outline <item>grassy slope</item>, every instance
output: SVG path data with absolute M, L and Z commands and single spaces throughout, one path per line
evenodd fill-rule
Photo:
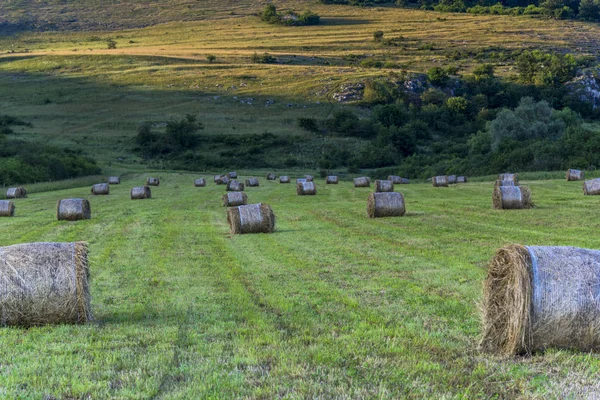
M 91 198 L 93 220 L 71 223 L 54 221 L 54 206 L 59 198 L 88 195 L 88 187 L 34 194 L 17 202 L 17 217 L 3 220 L 0 240 L 4 245 L 35 241 L 89 241 L 95 323 L 85 326 L 64 326 L 0 330 L 0 397 L 38 399 L 45 394 L 63 398 L 172 398 L 240 397 L 435 398 L 513 397 L 542 398 L 595 393 L 599 356 L 556 351 L 526 359 L 499 359 L 476 352 L 479 330 L 477 305 L 486 262 L 498 247 L 508 243 L 600 247 L 597 235 L 600 223 L 589 217 L 597 207 L 597 198 L 582 196 L 580 183 L 559 181 L 529 182 L 537 209 L 506 212 L 490 210 L 490 183 L 472 183 L 445 189 L 422 184 L 400 187 L 406 198 L 408 214 L 403 218 L 370 220 L 364 215 L 368 189 L 353 189 L 348 181 L 331 187 L 318 180 L 318 197 L 296 197 L 294 187 L 261 180 L 262 186 L 247 191 L 251 202 L 270 202 L 278 218 L 276 234 L 230 237 L 221 201 L 222 187 L 193 188 L 193 175 L 160 173 L 162 180 L 150 201 L 129 201 L 128 188 L 142 182 L 146 175 L 128 174 L 120 186 L 112 186 L 111 196 Z

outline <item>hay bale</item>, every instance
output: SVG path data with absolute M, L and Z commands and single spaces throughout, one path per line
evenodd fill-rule
M 223 206 L 229 206 L 227 207 L 246 205 L 247 203 L 247 196 L 244 192 L 240 192 L 238 191 L 236 192 L 229 192 L 223 195 L 222 198 L 223 202 Z
M 244 191 L 244 184 L 234 179 L 235 180 L 231 180 L 227 183 L 227 187 L 226 190 L 229 191 Z
M 370 194 L 367 201 L 367 214 L 369 218 L 390 217 L 397 217 L 405 215 L 405 207 L 404 198 L 402 194 L 398 192 L 376 192 Z
M 108 178 L 108 184 L 113 185 L 120 184 L 120 177 L 116 176 L 112 176 Z
M 494 209 L 524 209 L 533 208 L 534 206 L 531 200 L 531 193 L 528 187 L 522 186 L 495 186 L 492 199 Z
M 78 220 L 91 219 L 91 210 L 89 201 L 86 199 L 76 198 L 72 198 L 68 199 L 59 200 L 57 204 L 57 210 L 56 214 L 58 220 L 76 221 Z
M 503 181 L 512 181 L 516 184 L 514 185 L 518 185 L 518 174 L 506 173 L 502 174 L 501 173 L 498 177 L 498 180 Z
M 245 185 L 248 187 L 258 187 L 260 186 L 258 178 L 250 178 L 245 181 Z
M 13 199 L 20 198 L 25 198 L 27 197 L 27 193 L 25 188 L 21 187 L 18 187 L 14 188 L 9 188 L 6 193 L 6 198 L 10 198 L 8 199 L 15 198 Z
M 160 182 L 159 183 L 159 178 L 155 178 L 149 177 L 146 182 L 146 186 L 159 186 Z
M 566 174 L 566 179 L 567 181 L 571 181 L 584 180 L 585 178 L 585 173 L 582 171 L 573 169 L 569 169 Z
M 456 184 L 457 182 L 457 176 L 455 175 L 449 175 L 451 176 L 447 176 L 448 184 Z
M 354 187 L 370 187 L 370 179 L 367 177 L 357 177 L 359 178 L 354 178 L 353 183 L 354 181 Z
M 14 215 L 15 207 L 14 202 L 5 200 L 0 200 L 0 217 L 13 217 Z
M 288 176 L 280 176 L 279 181 L 280 179 L 280 183 L 291 183 L 290 177 Z
M 131 189 L 131 199 L 150 199 L 151 197 L 151 189 L 147 186 L 143 186 L 139 187 L 135 187 Z
M 297 195 L 317 195 L 316 186 L 313 182 L 298 182 L 297 185 Z
M 467 183 L 467 181 L 468 181 L 466 176 L 458 176 L 456 179 L 456 183 Z
M 227 175 L 228 178 L 233 179 L 237 179 L 237 172 L 229 172 Z
M 436 176 L 432 178 L 432 183 L 434 187 L 448 187 L 448 177 L 446 176 Z
M 194 180 L 194 186 L 197 187 L 205 187 L 206 185 L 206 179 L 204 178 L 199 178 Z
M 224 175 L 218 175 L 216 176 L 215 177 L 215 183 L 218 185 L 228 185 L 229 181 L 230 181 L 228 176 Z
M 275 217 L 271 207 L 267 204 L 260 203 L 227 208 L 227 218 L 230 228 L 232 234 L 263 233 L 271 233 L 274 231 L 275 223 Z
M 109 195 L 110 189 L 110 187 L 108 183 L 101 183 L 99 184 L 95 184 L 92 186 L 91 193 L 94 195 Z
M 514 181 L 505 181 L 507 180 L 502 181 L 500 180 L 496 180 L 494 186 L 494 187 L 505 186 L 517 186 Z
M 401 184 L 410 184 L 410 180 L 407 178 L 402 178 L 401 180 Z
M 299 178 L 297 179 L 296 180 L 297 185 L 299 183 L 303 183 L 308 181 L 304 178 Z
M 85 323 L 91 320 L 90 296 L 89 289 L 88 249 L 86 243 L 38 243 L 22 244 L 0 248 L 0 310 L 0 326 L 32 326 L 65 323 Z
M 311 175 L 305 175 L 305 178 L 307 182 L 312 182 L 314 181 L 314 177 Z
M 326 179 L 326 184 L 338 184 L 339 180 L 337 176 L 327 176 Z
M 402 182 L 402 178 L 399 176 L 391 175 L 387 177 L 387 180 L 390 181 L 394 184 L 401 184 Z
M 600 251 L 569 247 L 555 247 L 511 245 L 498 250 L 488 266 L 488 273 L 485 281 L 482 309 L 483 335 L 480 348 L 488 352 L 505 355 L 528 354 L 550 348 L 573 349 L 587 352 L 600 349 L 600 304 L 598 300 L 598 289 L 600 285 Z
M 267 180 L 276 180 L 276 175 L 272 173 L 268 173 L 266 177 Z
M 394 190 L 394 185 L 391 180 L 376 180 L 375 183 L 375 192 L 393 192 Z
M 595 178 L 597 179 L 593 179 L 584 181 L 583 186 L 584 195 L 600 195 L 600 178 Z

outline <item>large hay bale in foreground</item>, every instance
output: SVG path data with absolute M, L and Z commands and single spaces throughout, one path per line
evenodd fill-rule
M 14 216 L 15 208 L 14 202 L 6 200 L 0 200 L 0 217 L 12 217 Z
M 223 206 L 229 206 L 227 207 L 246 205 L 247 203 L 247 195 L 243 192 L 235 191 L 237 192 L 229 192 L 223 195 L 222 198 L 223 202 Z
M 227 187 L 226 190 L 229 191 L 244 191 L 244 184 L 234 179 L 235 180 L 231 180 L 227 183 Z
M 448 177 L 447 175 L 448 184 L 456 184 L 457 182 L 457 176 L 455 175 L 449 175 Z
M 146 182 L 146 186 L 159 186 L 160 183 L 159 178 L 148 177 Z
M 551 247 L 510 245 L 499 250 L 490 262 L 485 282 L 482 309 L 483 335 L 481 343 L 482 350 L 503 355 L 528 354 L 550 348 L 575 349 L 587 352 L 600 349 L 600 303 L 598 299 L 600 284 L 600 251 L 569 247 Z
M 394 185 L 391 180 L 376 180 L 375 183 L 375 192 L 393 192 L 394 190 Z
M 502 180 L 496 180 L 494 186 L 494 187 L 505 186 L 517 186 L 514 181 L 506 180 L 500 181 Z
M 228 178 L 233 179 L 237 179 L 237 172 L 229 172 L 227 175 Z
M 367 203 L 367 213 L 370 218 L 389 217 L 401 216 L 405 215 L 405 206 L 403 194 L 396 192 L 376 192 L 369 195 Z
M 91 193 L 94 195 L 109 195 L 110 191 L 110 187 L 108 183 L 101 183 L 99 184 L 95 184 L 92 186 Z
M 498 186 L 494 188 L 492 200 L 494 209 L 527 209 L 535 207 L 531 199 L 531 193 L 528 187 L 524 186 Z
M 456 179 L 456 183 L 467 183 L 468 180 L 466 176 L 458 176 Z
M 56 214 L 58 220 L 76 221 L 78 220 L 91 219 L 91 210 L 89 201 L 86 199 L 76 198 L 72 198 L 68 199 L 59 200 L 57 204 L 57 210 Z
M 436 176 L 432 178 L 432 183 L 434 187 L 448 187 L 449 183 L 448 182 L 448 177 L 446 176 Z
M 194 180 L 194 186 L 197 187 L 205 187 L 206 185 L 206 179 L 204 178 L 199 178 Z
M 139 187 L 135 187 L 131 189 L 131 199 L 150 199 L 151 197 L 151 189 L 147 186 L 143 186 Z
M 370 179 L 367 177 L 357 177 L 359 178 L 354 178 L 353 183 L 354 181 L 354 187 L 370 187 Z
M 6 198 L 13 199 L 21 198 L 25 198 L 27 197 L 27 193 L 25 188 L 21 187 L 17 187 L 15 188 L 9 188 L 6 193 Z
M 267 204 L 260 203 L 227 208 L 227 218 L 232 234 L 265 233 L 271 233 L 274 231 L 275 223 L 275 217 L 271 207 Z
M 339 180 L 337 176 L 327 176 L 326 179 L 326 184 L 338 184 L 339 182 Z
M 297 195 L 315 195 L 317 194 L 316 185 L 312 182 L 298 182 L 297 185 Z
M 583 186 L 584 195 L 600 195 L 600 178 L 595 178 L 597 179 L 593 179 L 584 181 Z
M 391 175 L 387 177 L 387 180 L 391 181 L 394 184 L 402 184 L 402 178 L 399 176 Z
M 0 309 L 0 326 L 31 326 L 64 323 L 84 323 L 91 320 L 89 285 L 89 273 L 87 257 L 88 250 L 86 243 L 40 243 L 22 244 L 0 248 Z
M 584 180 L 585 178 L 585 174 L 582 170 L 569 169 L 566 174 L 566 180 L 569 181 L 573 181 Z
M 260 186 L 258 178 L 253 177 L 255 178 L 250 178 L 245 181 L 245 185 L 248 187 L 258 187 Z
M 311 175 L 305 175 L 305 178 L 307 182 L 312 182 L 314 181 L 314 177 Z
M 291 180 L 289 176 L 280 176 L 280 183 L 291 183 Z
M 268 173 L 266 177 L 267 180 L 276 180 L 277 176 L 276 175 L 272 173 Z
M 108 178 L 108 184 L 113 185 L 120 184 L 120 177 L 116 176 L 112 176 Z
M 516 184 L 514 185 L 518 185 L 518 174 L 506 173 L 502 174 L 499 174 L 498 179 L 498 180 L 503 181 L 512 181 Z

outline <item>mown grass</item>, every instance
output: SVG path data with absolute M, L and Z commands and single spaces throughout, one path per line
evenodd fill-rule
M 446 189 L 423 184 L 399 186 L 406 199 L 408 213 L 404 218 L 366 219 L 366 198 L 370 189 L 354 189 L 349 182 L 327 186 L 318 178 L 319 195 L 298 197 L 293 186 L 261 180 L 261 187 L 246 190 L 251 202 L 269 202 L 277 215 L 276 233 L 230 237 L 220 197 L 223 189 L 211 183 L 205 188 L 193 188 L 193 174 L 154 172 L 161 177 L 161 186 L 153 189 L 153 200 L 129 201 L 129 188 L 141 184 L 147 174 L 131 173 L 106 196 L 90 197 L 93 219 L 73 223 L 55 221 L 55 205 L 58 198 L 88 196 L 89 186 L 39 193 L 17 202 L 16 218 L 3 219 L 0 240 L 5 245 L 36 241 L 89 241 L 94 322 L 85 326 L 50 326 L 27 329 L 5 328 L 0 329 L 0 397 L 38 399 L 46 395 L 58 398 L 277 398 L 517 398 L 581 397 L 595 392 L 600 361 L 597 355 L 555 350 L 529 358 L 495 358 L 476 351 L 479 332 L 478 309 L 486 263 L 498 247 L 510 243 L 600 248 L 597 232 L 600 223 L 593 218 L 598 199 L 582 195 L 581 183 L 555 180 L 522 182 L 531 186 L 536 209 L 498 212 L 491 209 L 491 182 L 471 183 Z

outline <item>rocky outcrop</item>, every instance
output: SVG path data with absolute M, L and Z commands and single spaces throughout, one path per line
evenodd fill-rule
M 589 103 L 595 109 L 600 107 L 600 68 L 595 68 L 591 69 L 587 69 L 579 72 L 577 77 L 564 85 L 574 97 L 583 102 Z

